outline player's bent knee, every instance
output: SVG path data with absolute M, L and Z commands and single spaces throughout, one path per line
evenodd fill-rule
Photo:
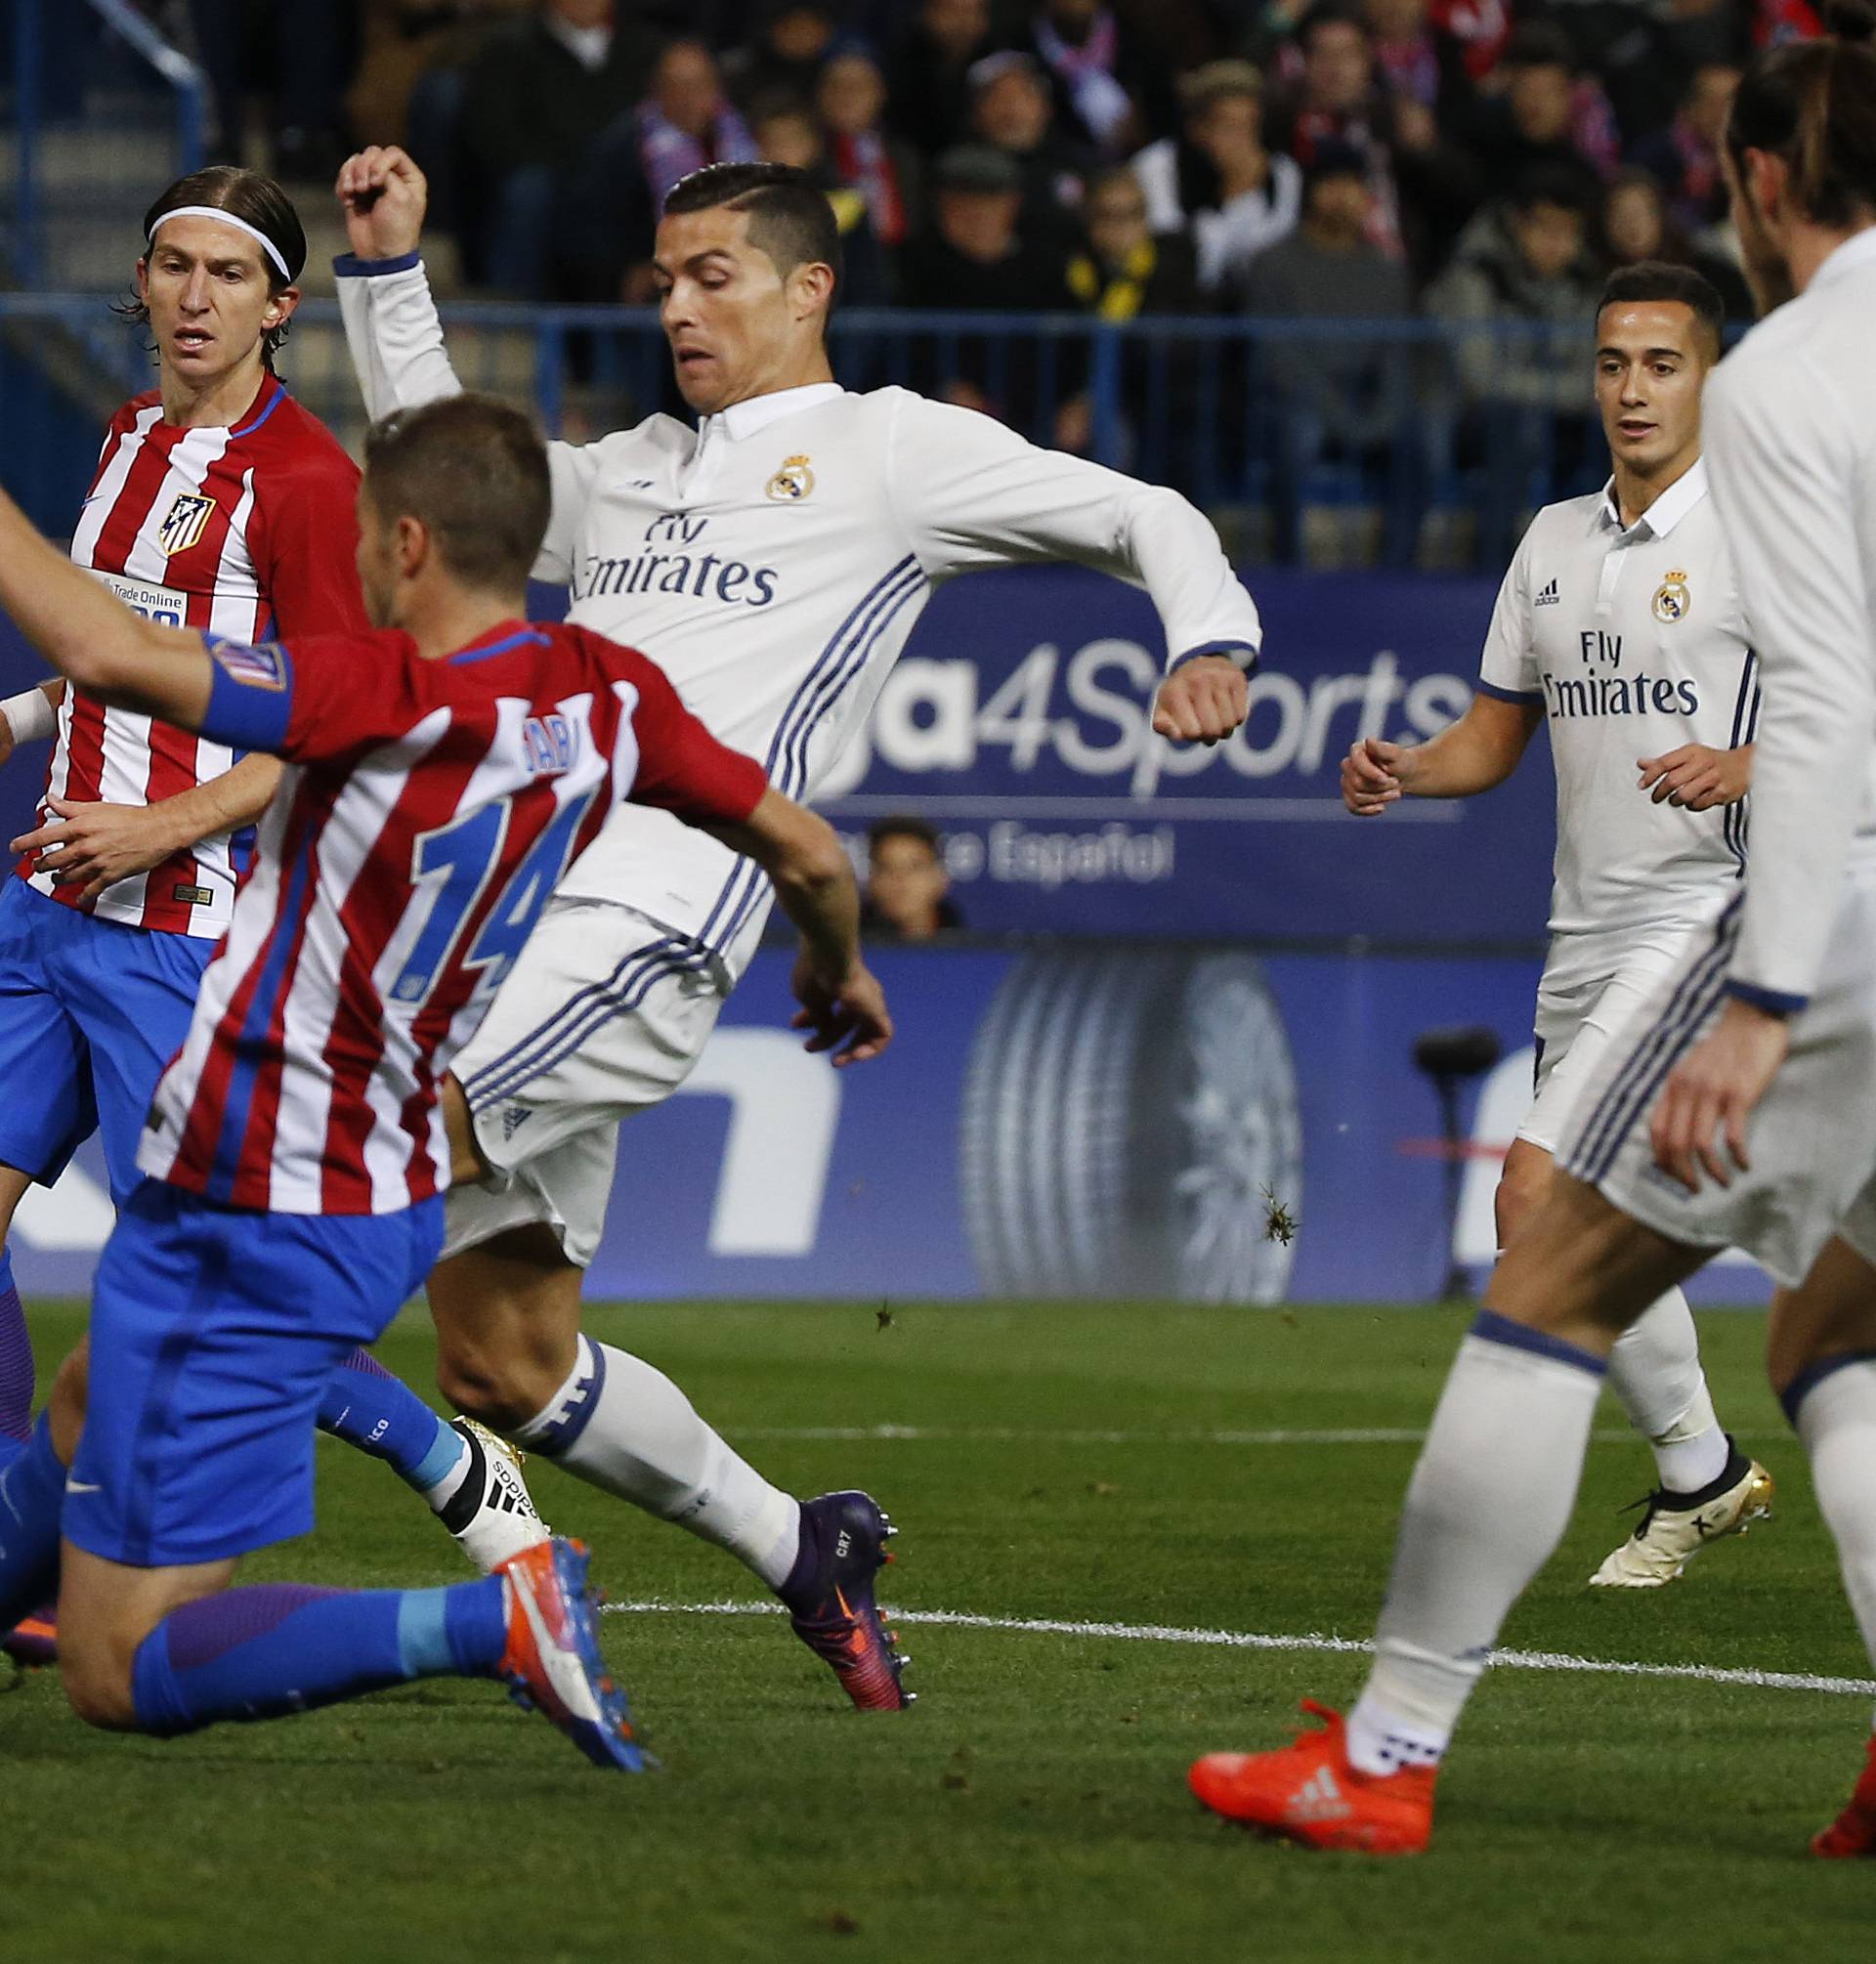
M 67 1467 L 74 1461 L 82 1434 L 88 1399 L 89 1364 L 89 1338 L 87 1334 L 61 1363 L 47 1401 L 47 1414 L 56 1454 Z
M 1708 1254 L 1671 1241 L 1620 1211 L 1595 1189 L 1562 1173 L 1553 1173 L 1544 1202 L 1506 1253 L 1487 1291 L 1487 1306 L 1501 1315 L 1577 1342 L 1606 1344 L 1628 1327 L 1657 1297 L 1699 1267 Z

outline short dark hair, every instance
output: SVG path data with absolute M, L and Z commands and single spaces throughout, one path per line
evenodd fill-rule
M 1366 40 L 1372 41 L 1373 35 L 1369 22 L 1359 8 L 1345 0 L 1319 0 L 1302 17 L 1296 31 L 1298 44 L 1306 52 L 1310 43 L 1319 31 L 1327 27 L 1341 26 L 1354 29 Z
M 1851 225 L 1859 211 L 1876 210 L 1876 53 L 1869 44 L 1876 31 L 1876 15 L 1866 0 L 1828 0 L 1823 13 L 1836 38 L 1780 44 L 1760 54 L 1746 70 L 1731 103 L 1726 141 L 1736 171 L 1741 169 L 1744 151 L 1754 149 L 1780 156 L 1789 165 L 1795 201 L 1812 221 L 1830 228 Z
M 845 273 L 838 224 L 831 200 L 806 173 L 794 167 L 771 162 L 709 164 L 680 179 L 668 193 L 663 208 L 664 215 L 683 215 L 724 206 L 748 214 L 748 239 L 769 256 L 784 278 L 803 264 L 826 264 L 833 271 L 836 295 Z
M 909 838 L 924 846 L 936 857 L 942 857 L 941 835 L 929 822 L 916 815 L 902 814 L 879 819 L 869 827 L 867 836 L 869 854 L 874 852 L 882 843 L 895 838 Z
M 1509 201 L 1514 212 L 1525 213 L 1541 203 L 1567 209 L 1584 220 L 1588 218 L 1582 182 L 1567 167 L 1540 164 L 1526 169 L 1514 181 Z
M 143 235 L 147 250 L 151 234 L 165 216 L 189 206 L 206 206 L 222 210 L 255 228 L 276 247 L 287 269 L 285 275 L 265 250 L 260 254 L 271 297 L 296 282 L 305 266 L 308 247 L 303 226 L 289 197 L 279 184 L 258 171 L 219 164 L 193 172 L 175 181 L 151 203 L 143 219 Z M 269 369 L 289 332 L 290 322 L 283 322 L 263 334 L 263 358 Z M 149 319 L 148 307 L 139 295 L 116 308 L 124 318 L 146 325 Z
M 1603 287 L 1597 308 L 1598 317 L 1610 306 L 1648 303 L 1680 303 L 1688 307 L 1709 343 L 1712 358 L 1718 360 L 1725 336 L 1725 306 L 1720 292 L 1705 277 L 1692 268 L 1660 261 L 1645 261 L 1612 272 Z
M 377 514 L 388 522 L 406 515 L 418 519 L 432 534 L 445 566 L 463 585 L 488 592 L 510 593 L 524 587 L 545 534 L 552 501 L 546 448 L 526 414 L 490 396 L 466 392 L 390 414 L 371 427 L 365 440 L 364 488 Z

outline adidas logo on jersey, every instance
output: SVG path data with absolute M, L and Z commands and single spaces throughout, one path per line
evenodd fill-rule
M 1535 597 L 1533 605 L 1537 607 L 1559 604 L 1559 596 L 1556 577 L 1553 577 L 1539 592 Z
M 1286 1805 L 1285 1814 L 1291 1820 L 1337 1820 L 1348 1817 L 1353 1812 L 1352 1806 L 1343 1795 L 1331 1770 L 1324 1766 L 1304 1783 Z

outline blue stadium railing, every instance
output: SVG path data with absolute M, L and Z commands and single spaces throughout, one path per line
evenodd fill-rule
M 1222 519 L 1234 549 L 1251 558 L 1324 560 L 1320 535 L 1340 526 L 1348 539 L 1325 555 L 1335 563 L 1502 565 L 1522 515 L 1539 502 L 1599 483 L 1606 459 L 1590 422 L 1589 339 L 1505 322 L 1460 328 L 1422 320 L 1292 321 L 1170 318 L 1112 323 L 1076 316 L 1019 317 L 881 310 L 835 316 L 835 372 L 852 388 L 900 383 L 990 406 L 1025 434 L 1177 489 Z M 665 343 L 651 310 L 471 302 L 445 307 L 452 356 L 464 385 L 532 398 L 549 433 L 590 436 L 676 403 Z M 111 315 L 104 295 L 0 294 L 0 348 L 18 367 L 40 351 L 42 389 L 57 392 L 45 352 L 62 348 L 95 381 L 94 403 L 149 385 L 146 337 Z M 351 442 L 363 416 L 330 300 L 304 304 L 280 365 L 291 387 Z M 13 437 L 0 463 L 7 482 L 47 491 L 96 453 L 81 441 L 75 462 L 40 448 L 74 441 L 52 412 L 9 416 Z

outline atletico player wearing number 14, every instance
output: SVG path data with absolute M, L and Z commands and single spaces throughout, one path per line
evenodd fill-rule
M 500 1677 L 602 1765 L 634 1769 L 640 1756 L 595 1640 L 581 1548 L 559 1539 L 536 1544 L 486 1578 L 444 1590 L 349 1592 L 277 1585 L 230 1590 L 239 1557 L 313 1526 L 313 1423 L 330 1371 L 354 1345 L 374 1341 L 435 1260 L 453 1154 L 438 1093 L 451 1054 L 473 1030 L 562 874 L 623 797 L 659 806 L 762 863 L 804 936 L 795 984 L 814 1045 L 862 1060 L 890 1039 L 883 999 L 858 958 L 856 885 L 831 829 L 769 789 L 758 765 L 713 740 L 646 659 L 578 627 L 531 627 L 518 616 L 550 503 L 546 453 L 523 416 L 484 398 L 462 397 L 389 420 L 373 432 L 360 502 L 360 571 L 372 619 L 405 629 L 251 646 L 154 623 L 128 611 L 56 552 L 0 497 L 0 603 L 68 678 L 115 703 L 225 743 L 279 754 L 289 765 L 182 1049 L 159 1085 L 138 1159 L 146 1176 L 128 1198 L 96 1278 L 88 1411 L 63 1496 L 61 1671 L 75 1710 L 98 1725 L 171 1735 L 225 1719 L 273 1717 L 425 1675 Z M 10 1493 L 9 1542 L 42 1530 Z

